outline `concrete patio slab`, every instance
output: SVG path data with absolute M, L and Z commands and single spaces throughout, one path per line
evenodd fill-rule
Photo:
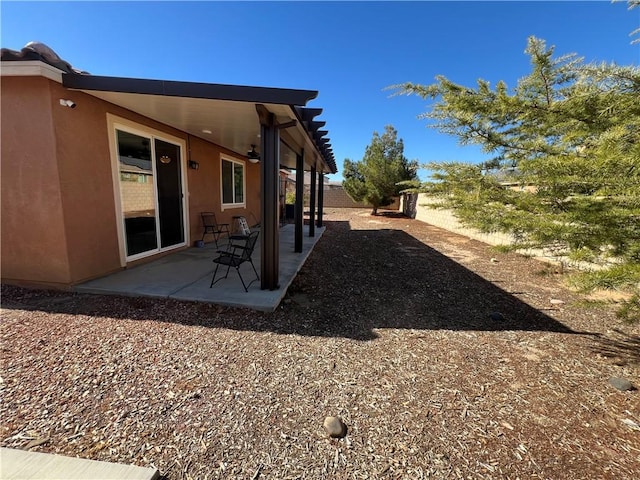
M 59 455 L 5 448 L 0 448 L 0 479 L 5 480 L 61 480 L 154 480 L 159 478 L 160 474 L 156 469 L 69 457 Z
M 236 271 L 232 268 L 227 278 L 218 282 L 210 289 L 210 283 L 216 265 L 211 261 L 215 258 L 217 249 L 214 243 L 209 243 L 203 248 L 189 248 L 166 256 L 146 264 L 135 266 L 107 276 L 77 285 L 74 290 L 78 292 L 89 293 L 157 297 L 210 303 L 236 307 L 244 307 L 267 312 L 275 310 L 284 296 L 291 283 L 324 232 L 325 228 L 315 228 L 315 237 L 308 237 L 308 226 L 304 226 L 303 249 L 301 253 L 294 253 L 294 225 L 290 224 L 281 227 L 279 241 L 279 257 L 280 261 L 279 278 L 280 287 L 275 290 L 262 290 L 258 280 L 251 284 L 246 293 Z M 240 267 L 240 272 L 247 283 L 254 279 L 255 275 L 250 264 L 245 263 Z M 260 236 L 253 255 L 253 263 L 260 274 Z

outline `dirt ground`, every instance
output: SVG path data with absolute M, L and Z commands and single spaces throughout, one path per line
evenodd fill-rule
M 520 255 L 499 253 L 485 244 L 397 215 L 370 216 L 367 210 L 327 209 L 324 218 L 327 229 L 276 312 L 266 313 L 187 302 L 30 290 L 6 286 L 2 287 L 0 445 L 156 468 L 169 479 L 418 479 L 422 478 L 595 479 L 632 479 L 640 473 L 640 391 L 616 389 L 610 379 L 621 378 L 640 388 L 640 326 L 620 323 L 611 304 L 593 304 L 565 288 L 554 267 Z M 330 439 L 322 427 L 326 416 L 341 416 L 348 428 L 345 438 Z

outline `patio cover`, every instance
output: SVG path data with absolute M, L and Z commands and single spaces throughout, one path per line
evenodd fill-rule
M 68 89 L 78 90 L 226 148 L 244 157 L 252 144 L 259 144 L 261 157 L 262 251 L 263 258 L 272 258 L 271 253 L 278 251 L 277 197 L 273 194 L 277 190 L 280 167 L 322 173 L 335 173 L 337 168 L 326 130 L 319 130 L 325 123 L 312 120 L 323 111 L 317 108 L 306 108 L 306 103 L 317 97 L 318 91 L 132 78 L 96 76 L 75 69 L 44 44 L 29 43 L 20 52 L 2 48 L 2 61 L 39 61 L 60 69 L 62 85 Z M 277 289 L 278 269 L 277 254 L 272 262 L 262 262 L 262 289 Z M 287 147 L 280 150 L 281 142 Z
M 300 154 L 304 148 L 307 165 L 316 164 L 316 168 L 327 173 L 335 173 L 337 169 L 328 139 L 324 137 L 328 132 L 319 128 L 326 122 L 314 122 L 311 118 L 322 113 L 321 109 L 303 108 L 306 103 L 318 95 L 317 91 L 248 86 L 97 76 L 72 73 L 62 75 L 63 86 L 81 91 L 181 130 L 189 134 L 220 145 L 244 157 L 251 144 L 259 144 L 260 126 L 256 105 L 262 105 L 275 116 L 278 122 L 282 124 L 296 119 L 296 125 L 281 132 L 282 141 L 289 147 L 279 160 L 280 165 L 287 168 L 296 168 L 295 153 Z

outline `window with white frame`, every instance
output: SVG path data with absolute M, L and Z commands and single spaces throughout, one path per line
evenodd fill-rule
M 245 205 L 245 197 L 244 193 L 245 187 L 245 168 L 244 163 L 223 158 L 222 157 L 221 162 L 222 203 L 223 207 L 239 207 Z

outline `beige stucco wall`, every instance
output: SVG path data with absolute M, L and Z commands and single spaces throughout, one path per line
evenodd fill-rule
M 109 110 L 109 104 L 84 93 L 67 90 L 58 83 L 50 81 L 52 117 L 56 139 L 56 153 L 63 210 L 71 284 L 121 269 L 118 247 L 115 206 L 107 130 L 106 114 Z M 77 106 L 73 109 L 59 105 L 59 98 L 73 100 Z
M 1 276 L 19 282 L 33 279 L 53 284 L 66 284 L 71 280 L 67 253 L 66 236 L 56 154 L 56 138 L 52 120 L 53 116 L 49 81 L 43 78 L 3 77 L 1 84 L 0 118 L 1 122 L 1 227 Z
M 493 233 L 483 233 L 475 229 L 466 227 L 459 221 L 452 210 L 448 209 L 436 208 L 440 201 L 423 193 L 418 194 L 406 194 L 401 197 L 401 209 L 404 214 L 408 216 L 424 222 L 468 237 L 492 245 L 507 245 L 511 244 L 513 240 L 511 236 L 499 232 Z
M 404 194 L 401 199 L 401 211 L 407 216 L 461 235 L 495 246 L 506 246 L 515 244 L 513 236 L 500 232 L 484 233 L 472 228 L 466 227 L 459 221 L 452 210 L 436 207 L 442 201 L 421 192 L 421 194 Z M 518 252 L 543 261 L 567 265 L 584 270 L 600 270 L 603 265 L 574 261 L 565 256 L 559 255 L 555 252 L 542 249 L 522 249 Z M 521 191 L 535 192 L 535 187 L 515 187 Z
M 203 231 L 200 212 L 207 211 L 215 212 L 218 223 L 229 223 L 233 228 L 233 216 L 245 216 L 250 225 L 259 223 L 260 209 L 260 164 L 251 164 L 232 152 L 221 147 L 198 138 L 191 137 L 189 141 L 191 152 L 191 159 L 199 163 L 199 170 L 188 169 L 190 224 L 190 243 L 201 238 Z M 222 210 L 220 177 L 221 173 L 221 157 L 237 160 L 244 162 L 246 179 L 245 192 L 246 208 L 233 208 Z M 212 236 L 208 236 L 205 240 L 210 241 Z
M 58 83 L 41 77 L 2 77 L 2 93 L 2 203 L 1 207 L 2 237 L 1 271 L 3 282 L 65 287 L 121 269 L 116 208 L 109 144 L 108 113 L 187 141 L 187 134 L 81 92 L 68 90 Z M 191 137 L 188 142 L 191 148 L 191 158 L 199 162 L 200 168 L 196 170 L 185 168 L 188 227 L 187 246 L 203 236 L 199 212 L 214 210 L 219 216 L 219 221 L 231 223 L 233 215 L 245 215 L 251 224 L 259 222 L 259 166 L 246 163 L 246 208 L 221 211 L 220 160 L 221 153 L 241 161 L 236 155 L 206 141 Z M 59 105 L 59 98 L 74 100 L 76 108 L 72 109 Z M 189 156 L 185 150 L 183 161 L 186 166 Z

